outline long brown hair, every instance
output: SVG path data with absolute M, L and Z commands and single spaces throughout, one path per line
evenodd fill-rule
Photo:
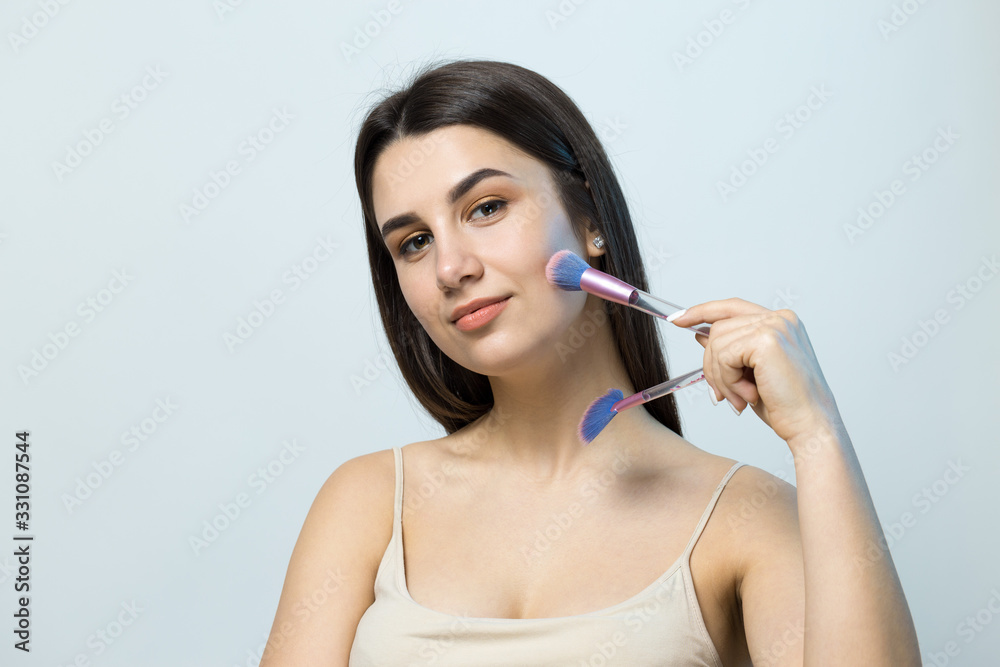
M 380 237 L 372 197 L 372 174 L 378 157 L 392 142 L 405 137 L 419 138 L 436 129 L 457 124 L 475 126 L 497 134 L 548 166 L 561 200 L 582 242 L 586 224 L 596 228 L 607 243 L 595 267 L 648 292 L 648 283 L 627 204 L 608 157 L 594 131 L 575 103 L 552 82 L 531 70 L 509 63 L 480 60 L 461 60 L 439 65 L 431 62 L 419 70 L 408 86 L 385 97 L 372 108 L 360 127 L 355 154 L 355 179 L 362 207 L 373 286 L 386 335 L 404 380 L 424 407 L 449 435 L 488 413 L 494 402 L 488 377 L 469 370 L 450 359 L 433 342 L 405 302 L 390 253 Z M 658 329 L 651 316 L 616 304 L 603 303 L 619 353 L 635 390 L 641 390 L 667 380 L 668 372 Z M 681 436 L 681 426 L 673 394 L 642 405 L 658 421 Z

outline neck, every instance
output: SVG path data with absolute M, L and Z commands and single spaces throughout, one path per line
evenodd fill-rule
M 670 439 L 671 433 L 640 405 L 618 413 L 592 443 L 584 446 L 578 435 L 579 423 L 591 402 L 612 388 L 618 388 L 627 396 L 647 387 L 633 387 L 607 324 L 593 325 L 593 314 L 602 304 L 589 301 L 580 322 L 591 322 L 592 328 L 575 327 L 575 331 L 593 331 L 593 335 L 586 337 L 576 334 L 575 345 L 560 344 L 548 354 L 500 377 L 489 377 L 495 402 L 491 412 L 467 427 L 469 436 L 485 444 L 482 455 L 498 462 L 501 468 L 510 470 L 531 483 L 545 484 L 571 481 L 607 468 L 613 460 L 623 454 L 638 455 L 640 448 Z

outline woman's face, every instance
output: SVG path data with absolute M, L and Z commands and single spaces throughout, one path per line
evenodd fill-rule
M 468 125 L 451 125 L 416 138 L 405 138 L 389 146 L 377 160 L 373 175 L 373 201 L 376 220 L 393 261 L 405 301 L 433 341 L 451 359 L 474 372 L 495 376 L 523 365 L 558 356 L 556 345 L 565 341 L 569 328 L 581 317 L 587 294 L 580 292 L 566 292 L 547 283 L 544 266 L 555 252 L 566 247 L 584 258 L 604 252 L 577 240 L 546 166 L 493 133 Z M 455 311 L 481 300 L 488 302 L 506 300 L 499 309 L 489 307 L 476 315 L 456 320 Z M 491 320 L 481 316 L 496 310 Z

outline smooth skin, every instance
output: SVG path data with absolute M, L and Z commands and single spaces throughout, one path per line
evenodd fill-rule
M 642 591 L 678 558 L 716 486 L 735 461 L 698 449 L 638 408 L 621 412 L 591 445 L 581 446 L 575 430 L 587 404 L 613 386 L 634 394 L 610 330 L 600 317 L 604 304 L 591 294 L 561 291 L 547 283 L 544 264 L 561 248 L 593 259 L 607 250 L 593 247 L 594 227 L 578 238 L 545 165 L 483 129 L 459 125 L 396 141 L 381 154 L 372 177 L 375 213 L 408 306 L 444 355 L 490 379 L 495 403 L 492 412 L 450 436 L 404 446 L 403 544 L 407 590 L 419 605 L 444 613 L 490 618 L 536 618 L 582 614 L 612 606 Z M 711 322 L 710 336 L 695 335 L 705 348 L 704 368 L 714 399 L 726 398 L 741 412 L 747 405 L 784 440 L 794 456 L 798 489 L 751 465 L 733 474 L 692 554 L 690 566 L 705 626 L 725 665 L 920 665 L 912 619 L 883 536 L 854 450 L 800 320 L 789 310 L 772 311 L 737 298 L 694 305 L 673 322 L 680 327 Z M 347 664 L 359 620 L 373 601 L 376 571 L 391 536 L 395 471 L 391 448 L 347 460 L 331 474 L 317 494 L 295 545 L 261 667 Z M 460 331 L 450 318 L 453 309 L 479 297 L 509 297 L 508 305 L 491 323 L 473 331 Z M 562 537 L 541 549 L 536 536 L 586 488 L 597 489 Z M 417 492 L 422 480 L 439 479 L 431 493 Z M 405 226 L 391 224 L 409 213 Z
M 805 579 L 804 665 L 920 665 L 919 647 L 912 618 L 854 448 L 810 343 L 804 325 L 790 309 L 772 311 L 738 298 L 699 304 L 671 321 L 682 328 L 702 323 L 712 323 L 711 335 L 695 334 L 703 348 L 706 378 L 718 400 L 727 399 L 741 412 L 748 406 L 788 444 L 795 463 L 799 522 Z M 749 571 L 743 586 L 758 590 L 749 596 L 761 604 L 768 586 L 758 579 L 758 572 L 766 572 L 766 565 Z M 771 609 L 760 613 L 773 623 L 775 615 Z M 754 630 L 748 625 L 748 639 Z

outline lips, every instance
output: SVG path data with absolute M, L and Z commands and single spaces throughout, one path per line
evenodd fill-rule
M 454 322 L 457 329 L 463 332 L 471 332 L 486 326 L 490 322 L 496 318 L 506 307 L 510 300 L 510 296 L 497 301 L 482 300 L 483 306 L 466 313 Z M 475 303 L 471 303 L 459 310 L 468 310 L 471 306 L 479 305 Z
M 451 316 L 451 320 L 453 323 L 460 319 L 464 316 L 491 304 L 499 302 L 509 298 L 509 296 L 486 297 L 473 300 L 464 305 L 459 307 L 454 310 Z

